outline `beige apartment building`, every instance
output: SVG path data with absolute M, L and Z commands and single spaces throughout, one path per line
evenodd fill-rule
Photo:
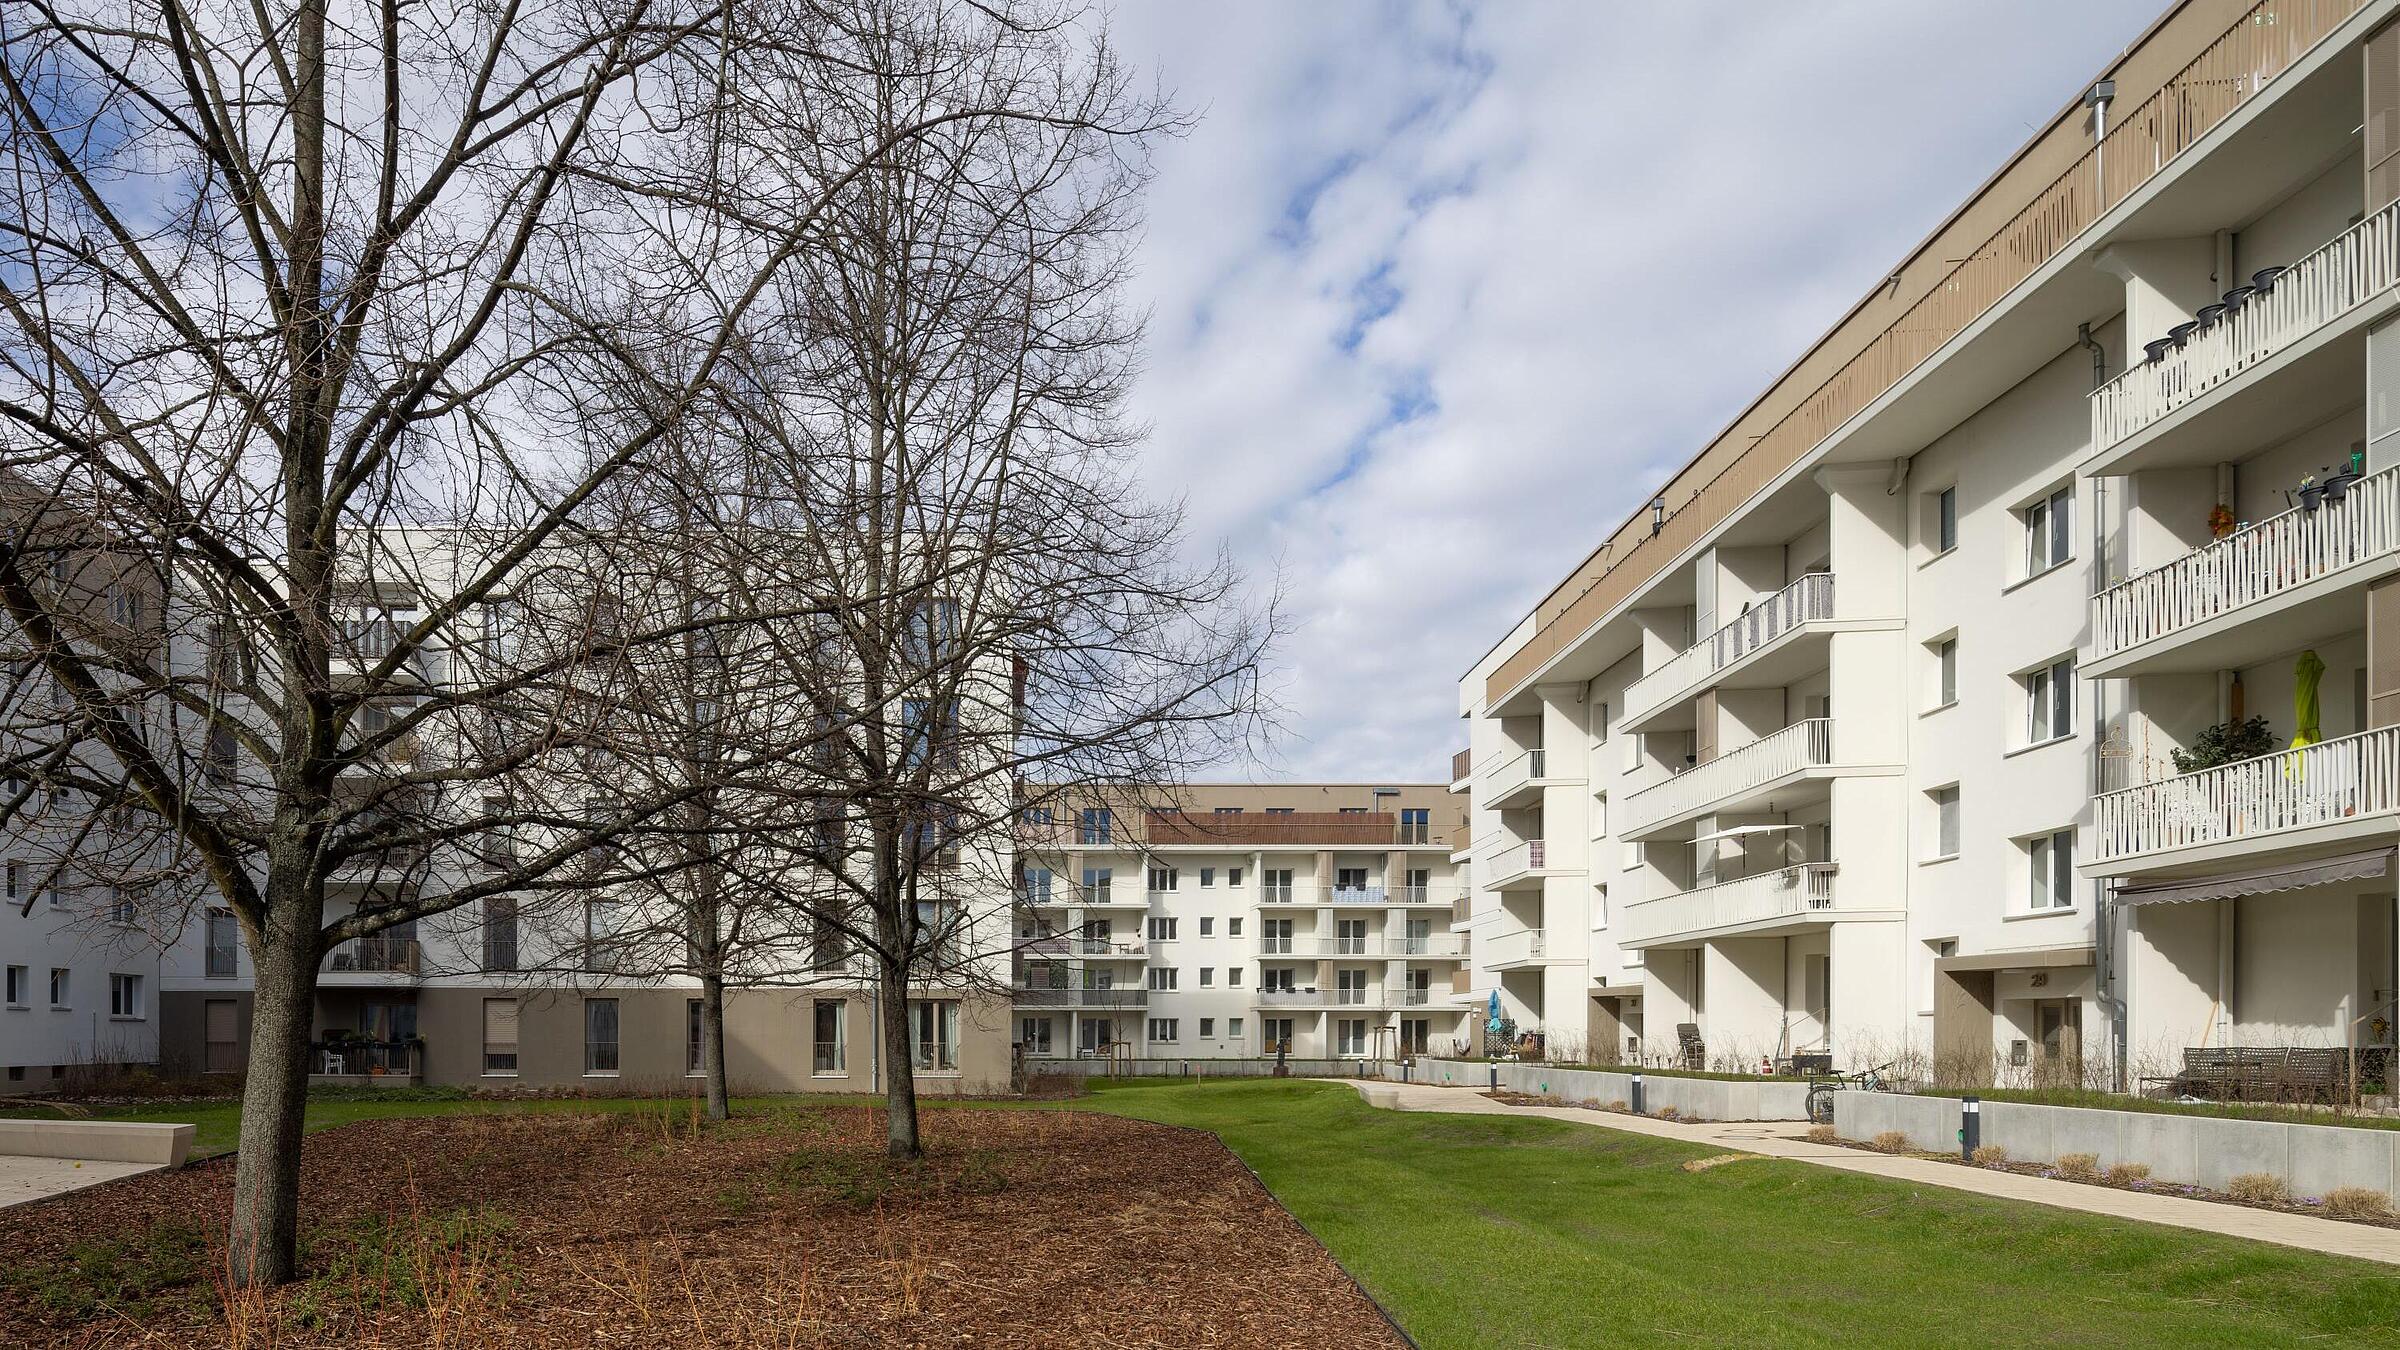
M 1614 504 L 1592 551 L 1461 680 L 1467 743 L 1452 778 L 1471 806 L 1472 986 L 1497 991 L 1509 1016 L 1610 1057 L 1697 1058 L 1733 1069 L 1821 1054 L 1846 1067 L 1904 1058 L 1962 1081 L 2057 1073 L 2128 1089 L 2196 1046 L 2392 1046 L 2397 975 L 2393 846 L 2400 827 L 2400 176 L 2400 7 L 2387 0 L 2188 0 L 2166 11 L 1858 304 L 1654 493 Z
M 1467 899 L 1452 851 L 1460 833 L 1458 808 L 1440 785 L 1194 785 L 1171 788 L 1149 802 L 1118 798 L 1034 813 L 1019 844 L 1021 903 L 1017 925 L 1016 1038 L 1030 1064 L 1045 1060 L 1349 1058 L 1454 1050 L 1471 1031 L 1463 936 L 1453 931 Z

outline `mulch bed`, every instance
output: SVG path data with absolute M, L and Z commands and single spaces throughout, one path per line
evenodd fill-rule
M 227 1158 L 7 1210 L 10 1240 L 0 1255 L 0 1345 L 829 1346 L 1402 1346 L 1379 1311 L 1221 1144 L 1208 1134 L 1093 1114 L 1041 1111 L 927 1110 L 924 1163 L 887 1164 L 879 1111 L 847 1107 L 780 1108 L 706 1129 L 683 1112 L 459 1116 L 367 1122 L 309 1136 L 304 1157 L 304 1280 L 268 1296 L 227 1295 L 221 1275 L 233 1169 Z

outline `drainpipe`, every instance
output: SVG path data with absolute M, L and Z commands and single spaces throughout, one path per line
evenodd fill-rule
M 2119 953 L 2115 930 L 2119 908 L 2113 901 L 2109 885 L 2095 881 L 2092 918 L 2096 1000 L 2108 1018 L 2112 1048 L 2112 1090 L 2124 1092 L 2128 1081 L 2128 1006 L 2119 985 Z M 2112 575 L 2106 545 L 2108 522 L 2108 488 L 2106 478 L 2093 477 L 2092 552 L 2098 574 L 2092 579 L 2095 589 L 2109 584 Z M 2093 746 L 2106 745 L 2111 706 L 2122 710 L 2128 701 L 2124 681 L 2095 681 Z M 2078 344 L 2092 355 L 2092 387 L 2095 391 L 2107 383 L 2106 353 L 2087 323 L 2078 326 Z M 2095 753 L 2092 764 L 2092 794 L 2110 790 L 2103 759 Z M 2105 102 L 2094 108 L 2096 135 Z

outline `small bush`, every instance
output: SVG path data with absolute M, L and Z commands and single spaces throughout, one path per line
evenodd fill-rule
M 2060 1155 L 2055 1161 L 2054 1169 L 2059 1177 L 2076 1181 L 2092 1181 L 2099 1177 L 2098 1155 L 2090 1153 L 2069 1153 Z
M 1910 1151 L 1911 1145 L 1907 1136 L 1903 1131 L 1889 1130 L 1878 1133 L 1872 1141 L 1872 1146 L 1879 1151 L 1894 1153 Z
M 1672 1106 L 1660 1108 L 1656 1114 L 1659 1119 L 1672 1122 L 1680 1119 L 1680 1112 Z
M 2323 1198 L 2323 1209 L 2328 1214 L 2338 1218 L 2386 1220 L 2394 1218 L 2394 1209 L 2388 1196 L 2383 1192 L 2364 1186 L 2341 1186 L 2328 1191 Z
M 2233 1176 L 2227 1184 L 2227 1193 L 2234 1199 L 2250 1203 L 2280 1203 L 2288 1200 L 2289 1192 L 2286 1183 L 2277 1175 L 2265 1173 L 2247 1173 Z
M 2128 1186 L 2147 1180 L 2151 1171 L 2147 1164 L 2133 1163 L 2119 1163 L 2110 1165 L 2105 1174 L 2106 1180 L 2113 1185 Z
M 2002 1146 L 1990 1144 L 1976 1146 L 1972 1151 L 1971 1160 L 1978 1165 L 1991 1166 L 2005 1163 L 2008 1159 L 2007 1150 Z
M 1629 1104 L 1623 1099 L 1613 1099 L 1606 1104 L 1606 1109 L 1614 1111 L 1629 1111 Z
M 1809 1141 L 1821 1144 L 1832 1144 L 1840 1142 L 1840 1136 L 1837 1128 L 1830 1124 L 1817 1124 L 1810 1127 L 1805 1136 Z

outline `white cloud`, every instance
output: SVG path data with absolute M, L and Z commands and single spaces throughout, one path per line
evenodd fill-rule
M 1155 427 L 1144 470 L 1160 490 L 1186 497 L 1198 544 L 1225 542 L 1256 575 L 1281 569 L 1296 628 L 1278 675 L 1293 734 L 1262 772 L 1327 780 L 1437 780 L 1457 744 L 1456 679 L 1555 581 L 1831 323 L 2154 17 L 2158 0 L 2053 0 L 1975 7 L 1878 0 L 1816 5 L 1527 3 L 1492 5 L 1125 1 L 1112 21 L 1117 42 L 1203 117 L 1192 135 L 1161 148 L 1136 298 L 1153 312 L 1148 364 L 1136 408 Z

